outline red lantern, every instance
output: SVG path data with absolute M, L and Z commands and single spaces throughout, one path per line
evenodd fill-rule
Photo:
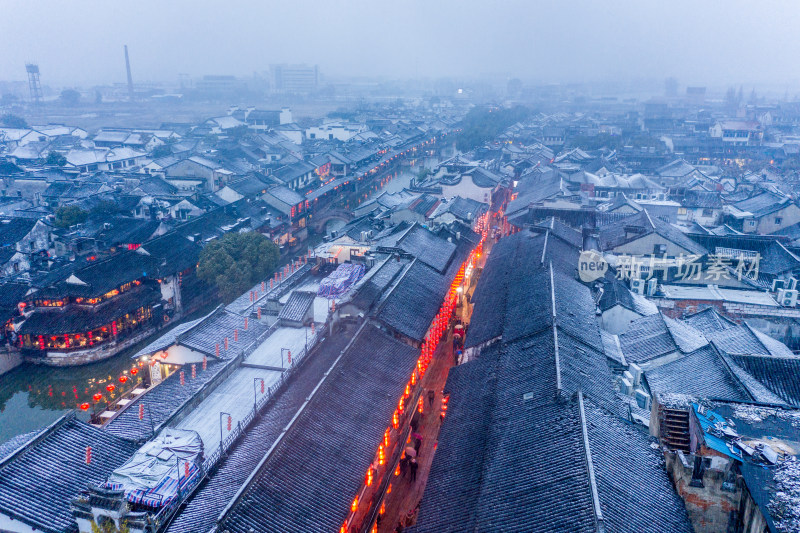
M 80 406 L 81 409 L 85 411 L 89 409 L 90 408 L 90 404 L 88 403 L 82 403 Z
M 86 448 L 85 457 L 85 461 L 87 465 L 91 464 L 92 450 L 91 446 L 87 446 Z
M 132 368 L 131 370 L 131 374 L 134 375 L 138 374 L 138 368 Z
M 119 377 L 119 382 L 124 384 L 125 383 L 127 382 L 128 378 L 128 377 L 124 375 Z
M 260 383 L 261 394 L 264 394 L 265 390 L 265 383 L 263 379 L 262 380 L 261 378 Z
M 93 400 L 96 402 L 98 402 L 102 400 L 102 394 L 98 393 L 95 393 L 93 396 Z
M 229 431 L 230 433 L 232 426 L 232 418 L 229 414 L 227 417 L 227 431 Z
M 143 420 L 144 416 L 144 408 L 143 404 L 140 404 L 139 407 L 139 419 L 140 421 Z
M 234 329 L 234 342 L 238 342 L 238 329 Z
M 109 392 L 113 392 L 115 390 L 116 386 L 114 384 L 110 384 L 106 386 L 106 390 Z
M 191 368 L 192 379 L 195 379 L 196 377 L 196 365 L 192 363 Z
M 185 384 L 185 378 L 184 373 L 182 370 L 180 373 L 180 382 L 183 387 Z

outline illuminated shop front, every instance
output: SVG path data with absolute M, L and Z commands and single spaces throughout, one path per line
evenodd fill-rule
M 143 330 L 149 329 L 154 324 L 154 307 L 160 302 L 160 292 L 149 287 L 142 287 L 136 290 L 120 292 L 106 298 L 101 298 L 100 304 L 85 303 L 98 298 L 63 298 L 60 305 L 39 305 L 17 327 L 20 348 L 30 352 L 47 352 L 51 351 L 68 352 L 99 348 L 110 342 L 128 338 Z M 82 300 L 79 304 L 76 300 Z

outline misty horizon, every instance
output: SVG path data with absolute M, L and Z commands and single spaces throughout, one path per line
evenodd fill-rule
M 0 81 L 24 81 L 26 62 L 39 63 L 44 84 L 67 86 L 105 85 L 126 82 L 123 45 L 129 46 L 134 82 L 177 83 L 180 76 L 229 75 L 248 77 L 268 71 L 271 64 L 317 64 L 327 80 L 351 77 L 391 79 L 518 79 L 535 84 L 559 83 L 652 82 L 674 76 L 682 86 L 699 85 L 715 88 L 737 85 L 781 92 L 797 90 L 799 77 L 786 68 L 800 50 L 793 28 L 800 17 L 800 6 L 787 3 L 754 4 L 741 1 L 697 5 L 684 1 L 653 5 L 625 1 L 609 7 L 586 1 L 572 2 L 566 10 L 564 3 L 508 1 L 498 5 L 481 2 L 412 2 L 395 6 L 359 1 L 340 4 L 312 2 L 220 5 L 209 2 L 173 2 L 165 4 L 147 0 L 112 9 L 102 3 L 6 2 L 3 8 L 6 23 L 1 37 Z

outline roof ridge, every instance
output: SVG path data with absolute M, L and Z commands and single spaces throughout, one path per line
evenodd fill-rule
M 719 349 L 714 341 L 709 341 L 709 344 L 712 348 L 712 352 L 721 360 L 726 371 L 731 376 L 733 380 L 747 395 L 751 401 L 755 401 L 756 399 L 752 392 L 733 370 L 730 365 L 736 363 L 728 360 L 729 354 L 723 354 L 722 350 Z M 743 368 L 741 370 L 746 372 Z
M 4 458 L 0 460 L 0 470 L 18 456 L 30 450 L 37 444 L 53 433 L 57 429 L 72 420 L 76 418 L 74 410 L 70 410 L 35 435 L 29 440 L 21 444 L 17 449 L 10 453 Z
M 600 504 L 599 497 L 592 459 L 584 405 L 583 392 L 579 389 L 577 393 L 578 397 L 578 407 L 581 426 L 582 440 L 586 468 L 589 479 L 589 488 L 592 500 L 594 517 L 595 518 L 596 528 L 598 533 L 604 533 L 604 520 Z
M 655 225 L 653 222 L 647 209 L 643 209 L 643 213 L 644 212 L 651 227 L 651 228 L 655 230 Z

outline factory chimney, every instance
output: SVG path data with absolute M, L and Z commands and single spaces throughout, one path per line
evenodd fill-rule
M 132 101 L 134 100 L 134 92 L 133 83 L 130 64 L 127 45 L 124 45 L 125 60 L 126 64 L 127 76 L 127 80 L 129 96 L 129 100 Z

